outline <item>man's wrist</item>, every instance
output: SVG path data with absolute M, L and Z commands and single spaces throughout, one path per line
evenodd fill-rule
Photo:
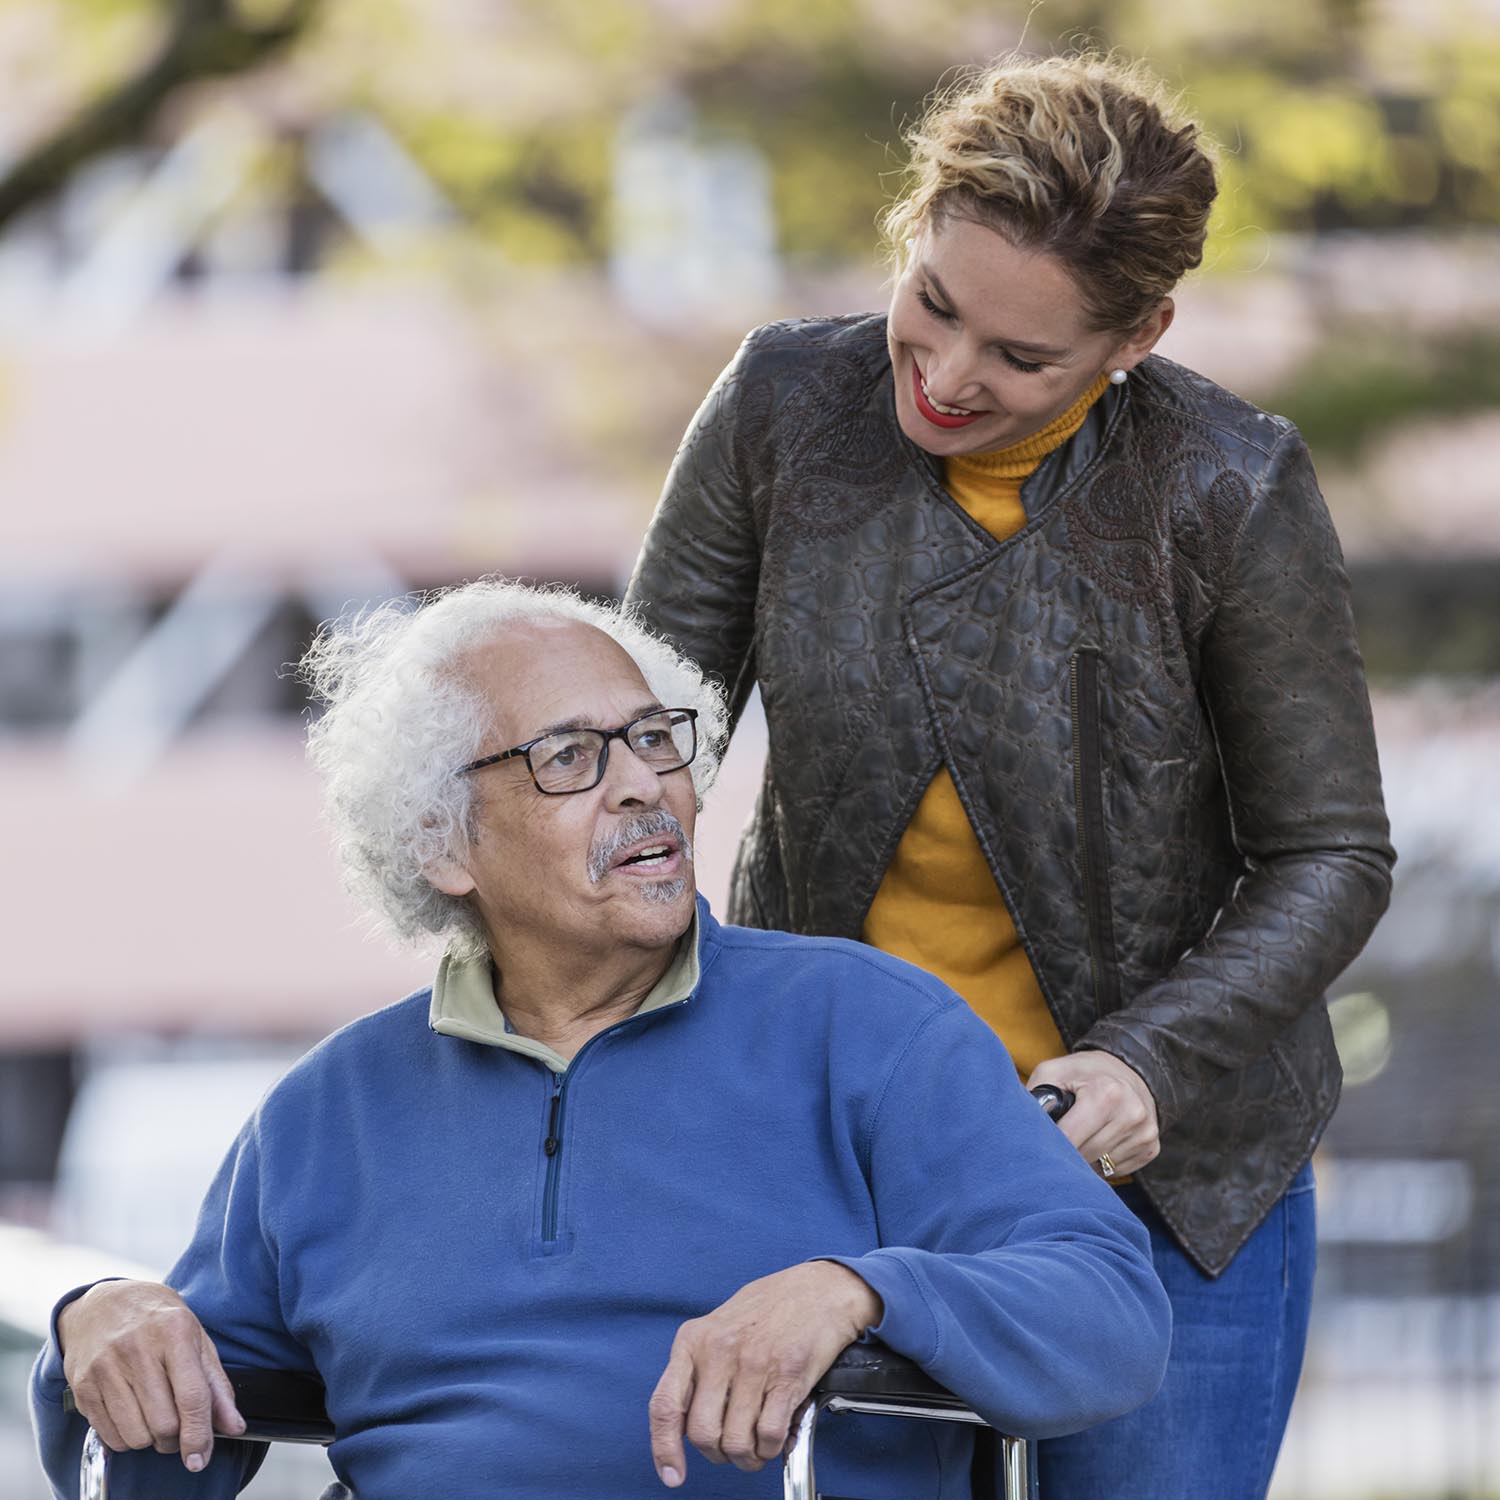
M 67 1324 L 76 1324 L 79 1306 L 87 1300 L 97 1305 L 102 1298 L 111 1295 L 104 1288 L 114 1289 L 121 1286 L 146 1284 L 129 1278 L 117 1277 L 108 1277 L 79 1288 L 65 1297 L 55 1308 L 52 1319 L 52 1330 L 60 1353 L 66 1350 Z
M 840 1305 L 847 1314 L 854 1330 L 853 1337 L 861 1337 L 868 1328 L 878 1325 L 884 1315 L 883 1299 L 864 1278 L 841 1262 L 828 1260 L 818 1263 L 839 1274 L 836 1284 L 840 1292 Z
M 54 1312 L 52 1322 L 54 1337 L 60 1353 L 66 1351 L 67 1331 L 81 1302 L 103 1282 L 97 1282 L 77 1289 L 64 1300 L 59 1303 Z

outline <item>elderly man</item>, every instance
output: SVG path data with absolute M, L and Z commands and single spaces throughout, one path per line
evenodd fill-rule
M 114 1482 L 149 1496 L 231 1496 L 254 1471 L 254 1447 L 211 1437 L 242 1430 L 219 1359 L 319 1374 L 336 1427 L 332 1465 L 358 1497 L 639 1497 L 680 1485 L 702 1496 L 769 1496 L 794 1410 L 844 1345 L 868 1332 L 910 1357 L 1005 1429 L 1050 1435 L 1112 1417 L 1151 1396 L 1164 1363 L 1169 1316 L 1142 1230 L 1023 1091 L 999 1043 L 958 998 L 924 973 L 856 944 L 721 927 L 694 893 L 692 838 L 699 794 L 712 780 L 724 709 L 698 672 L 631 621 L 566 594 L 489 581 L 448 592 L 412 614 L 393 606 L 326 633 L 309 655 L 308 676 L 329 707 L 310 735 L 351 884 L 401 935 L 449 937 L 433 988 L 363 1018 L 316 1047 L 266 1097 L 225 1161 L 169 1285 L 107 1281 L 64 1299 L 32 1381 L 44 1463 L 60 1495 L 72 1485 L 84 1421 L 63 1409 L 64 1378 L 110 1448 L 133 1450 Z M 848 1418 L 828 1431 L 822 1467 L 840 1493 L 903 1498 L 969 1495 L 965 1431 Z

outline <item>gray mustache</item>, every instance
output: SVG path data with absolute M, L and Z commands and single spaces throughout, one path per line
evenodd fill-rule
M 635 816 L 602 838 L 591 848 L 588 861 L 588 874 L 592 883 L 598 883 L 607 873 L 622 850 L 643 839 L 671 835 L 679 842 L 684 859 L 692 863 L 693 853 L 691 843 L 680 821 L 664 808 Z

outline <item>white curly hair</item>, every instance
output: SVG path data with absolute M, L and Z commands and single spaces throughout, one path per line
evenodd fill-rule
M 475 644 L 500 636 L 508 625 L 540 618 L 575 620 L 602 630 L 626 651 L 661 704 L 696 709 L 700 750 L 690 769 L 700 804 L 717 774 L 728 733 L 723 693 L 694 665 L 627 611 L 597 604 L 562 586 L 534 587 L 499 578 L 487 579 L 399 599 L 325 623 L 302 659 L 298 673 L 325 710 L 308 728 L 308 754 L 325 783 L 325 810 L 349 890 L 377 925 L 407 944 L 454 937 L 483 944 L 482 930 L 470 902 L 437 891 L 423 873 L 436 861 L 463 856 L 472 832 L 473 780 L 455 770 L 484 753 L 491 726 L 486 702 L 455 668 L 459 657 Z

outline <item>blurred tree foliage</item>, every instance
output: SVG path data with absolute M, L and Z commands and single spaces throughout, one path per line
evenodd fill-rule
M 266 74 L 310 116 L 356 106 L 370 109 L 404 141 L 484 240 L 519 262 L 588 262 L 609 243 L 611 141 L 630 106 L 669 90 L 695 104 L 703 135 L 753 140 L 770 161 L 782 249 L 793 260 L 868 258 L 874 217 L 900 170 L 900 130 L 945 71 L 1021 44 L 1037 53 L 1085 43 L 1145 56 L 1187 99 L 1223 147 L 1223 185 L 1209 265 L 1258 259 L 1262 231 L 1500 224 L 1500 31 L 1471 0 L 1044 0 L 901 0 L 487 0 L 69 0 L 0 0 L 0 75 L 11 82 L 12 148 L 18 125 L 39 132 L 0 181 L 0 215 L 45 195 L 87 155 L 130 140 L 162 140 L 211 74 L 236 73 L 264 92 Z M 196 25 L 200 46 L 182 44 Z
M 124 50 L 131 51 L 150 39 L 138 65 L 107 82 L 11 162 L 0 177 L 0 227 L 57 191 L 81 165 L 113 149 L 135 145 L 150 133 L 159 115 L 183 90 L 206 79 L 242 76 L 298 40 L 320 0 L 284 0 L 279 4 L 253 4 L 235 0 L 170 0 L 154 18 L 119 0 L 76 0 L 74 9 L 89 23 L 76 62 L 80 72 L 111 68 L 110 46 L 99 47 L 100 38 L 124 40 Z
M 1424 417 L 1440 418 L 1500 408 L 1500 335 L 1483 328 L 1436 337 L 1377 335 L 1360 336 L 1336 332 L 1297 368 L 1295 375 L 1268 395 L 1267 407 L 1292 418 L 1318 457 L 1355 461 L 1402 422 Z

